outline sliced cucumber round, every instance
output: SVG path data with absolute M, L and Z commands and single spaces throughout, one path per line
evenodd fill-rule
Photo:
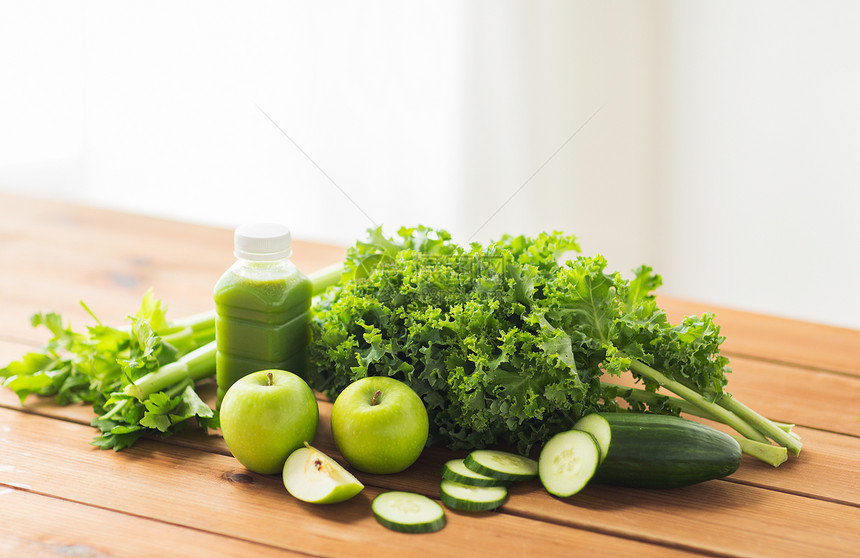
M 539 459 L 539 476 L 542 484 L 550 494 L 560 497 L 567 497 L 575 494 L 585 487 L 595 474 L 600 460 L 600 452 L 597 441 L 591 434 L 578 430 L 571 430 L 554 435 L 542 448 Z
M 400 491 L 391 491 L 378 494 L 371 503 L 372 512 L 379 523 L 392 530 L 407 533 L 426 533 L 440 530 L 447 523 L 443 507 L 435 501 L 423 495 Z
M 603 415 L 596 413 L 592 413 L 583 417 L 576 422 L 573 427 L 576 430 L 581 430 L 590 433 L 595 439 L 600 450 L 600 462 L 602 462 L 608 453 L 611 442 L 611 428 L 609 422 Z
M 506 486 L 508 482 L 477 473 L 466 467 L 463 459 L 453 459 L 446 462 L 442 469 L 442 478 L 448 480 L 471 486 L 486 486 L 490 487 L 497 486 Z
M 525 456 L 497 450 L 474 450 L 464 460 L 465 467 L 480 474 L 504 481 L 521 481 L 533 479 L 538 476 L 538 462 Z
M 484 511 L 496 509 L 504 503 L 507 497 L 507 488 L 500 486 L 491 487 L 487 486 L 472 486 L 448 480 L 442 480 L 440 485 L 441 499 L 444 504 L 452 509 L 466 511 Z

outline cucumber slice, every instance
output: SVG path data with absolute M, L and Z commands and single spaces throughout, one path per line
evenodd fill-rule
M 578 430 L 571 430 L 554 435 L 542 448 L 539 459 L 539 476 L 542 484 L 550 494 L 560 497 L 567 497 L 575 494 L 585 487 L 594 475 L 600 460 L 600 450 L 597 442 L 591 434 Z
M 499 486 L 492 487 L 486 486 L 472 486 L 448 480 L 442 480 L 440 487 L 442 502 L 451 509 L 466 511 L 484 511 L 496 509 L 504 503 L 507 497 L 507 488 Z
M 425 533 L 437 531 L 444 527 L 446 520 L 443 507 L 433 500 L 423 495 L 400 491 L 391 491 L 379 494 L 373 500 L 371 506 L 373 514 L 379 523 L 392 530 L 407 533 Z
M 463 459 L 454 459 L 446 462 L 442 469 L 442 478 L 448 480 L 471 486 L 483 486 L 487 487 L 500 486 L 506 486 L 508 482 L 477 473 L 466 467 Z
M 609 422 L 603 415 L 596 413 L 592 413 L 581 418 L 574 424 L 573 429 L 580 430 L 590 433 L 595 439 L 600 450 L 600 462 L 602 463 L 608 452 L 611 442 L 611 428 Z
M 538 476 L 538 462 L 527 457 L 507 452 L 494 450 L 474 450 L 464 460 L 464 465 L 469 469 L 480 474 L 504 481 L 521 481 L 533 479 Z

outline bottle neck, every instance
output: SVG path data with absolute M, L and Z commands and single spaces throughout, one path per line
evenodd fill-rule
M 245 265 L 260 266 L 278 265 L 282 265 L 285 263 L 289 263 L 290 261 L 289 257 L 270 259 L 248 259 L 240 257 L 236 258 L 237 263 L 241 263 Z
M 295 265 L 287 258 L 272 260 L 249 260 L 238 257 L 232 267 L 232 272 L 236 274 L 244 277 L 263 280 L 282 277 L 293 273 L 296 269 Z

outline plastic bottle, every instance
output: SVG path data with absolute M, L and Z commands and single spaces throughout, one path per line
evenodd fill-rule
M 291 233 L 286 226 L 270 223 L 253 223 L 240 226 L 235 230 L 234 247 L 235 262 L 221 277 L 213 290 L 216 309 L 216 373 L 218 406 L 227 389 L 238 379 L 254 371 L 268 369 L 284 369 L 304 377 L 307 364 L 307 347 L 309 342 L 312 283 L 291 261 Z

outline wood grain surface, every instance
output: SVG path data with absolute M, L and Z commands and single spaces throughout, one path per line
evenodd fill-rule
M 369 512 L 372 496 L 390 489 L 412 490 L 439 499 L 439 469 L 447 459 L 464 455 L 432 446 L 410 470 L 394 475 L 357 475 L 368 488 L 352 501 L 330 506 L 309 506 L 290 497 L 278 476 L 257 475 L 244 469 L 231 455 L 220 436 L 191 431 L 166 439 L 146 439 L 123 452 L 101 451 L 88 443 L 97 432 L 90 426 L 93 410 L 85 405 L 60 406 L 33 395 L 22 404 L 10 390 L 0 389 L 0 556 L 162 556 L 166 553 L 189 556 L 558 556 L 575 555 L 684 556 L 857 556 L 860 548 L 860 331 L 802 322 L 661 297 L 660 303 L 674 323 L 686 315 L 713 312 L 725 338 L 724 353 L 732 359 L 728 390 L 770 418 L 795 423 L 805 445 L 802 454 L 776 469 L 746 456 L 739 470 L 728 478 L 674 490 L 634 490 L 593 485 L 567 500 L 548 496 L 537 481 L 514 486 L 506 504 L 498 511 L 475 514 L 447 511 L 448 525 L 436 534 L 407 535 L 385 530 Z M 169 304 L 169 316 L 177 317 L 210 310 L 214 282 L 233 260 L 231 230 L 133 215 L 52 200 L 0 194 L 0 366 L 43 344 L 46 334 L 29 326 L 29 316 L 36 311 L 57 311 L 79 327 L 93 322 L 79 302 L 83 301 L 105 323 L 122 323 L 149 287 Z M 345 249 L 296 239 L 293 260 L 307 273 L 342 259 Z M 342 462 L 328 431 L 331 403 L 319 394 L 321 421 L 315 445 Z

